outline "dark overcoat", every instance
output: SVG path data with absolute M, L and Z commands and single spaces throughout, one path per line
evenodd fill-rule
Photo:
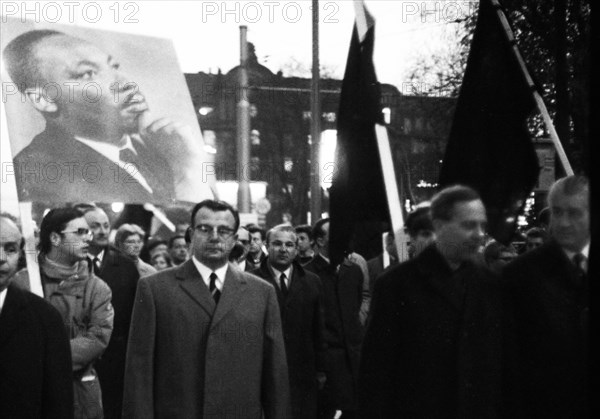
M 435 246 L 429 246 L 416 258 L 394 267 L 383 274 L 376 282 L 369 323 L 363 345 L 360 372 L 360 418 L 386 418 L 398 417 L 432 419 L 465 418 L 482 419 L 499 417 L 501 413 L 501 357 L 502 337 L 501 296 L 498 279 L 486 268 L 470 263 L 453 273 Z
M 53 306 L 38 296 L 9 285 L 0 317 L 0 418 L 30 418 L 65 419 L 74 418 L 73 395 L 73 381 L 69 340 L 60 315 Z
M 252 273 L 270 282 L 276 289 L 282 320 L 289 375 L 293 417 L 295 419 L 311 419 L 316 418 L 317 410 L 317 387 L 316 373 L 324 371 L 323 361 L 324 341 L 324 321 L 322 307 L 321 285 L 319 277 L 312 273 L 305 271 L 299 263 L 294 262 L 293 267 L 291 281 L 287 296 L 284 296 L 274 278 L 266 258 L 260 268 Z
M 158 153 L 136 144 L 136 149 L 140 156 L 139 167 L 130 166 L 132 171 L 137 170 L 143 175 L 152 189 L 152 193 L 147 190 L 126 170 L 93 149 L 56 127 L 47 127 L 45 131 L 39 134 L 22 150 L 14 158 L 14 169 L 18 193 L 20 201 L 29 201 L 52 202 L 58 199 L 62 202 L 120 202 L 139 203 L 163 201 L 169 200 L 175 196 L 174 178 L 168 162 Z
M 358 367 L 360 356 L 360 350 L 364 331 L 359 319 L 359 314 L 362 301 L 363 289 L 363 275 L 359 266 L 349 261 L 345 261 L 337 267 L 331 265 L 318 254 L 311 262 L 304 266 L 305 270 L 317 274 L 321 280 L 325 318 L 325 351 L 324 364 L 326 368 L 327 380 L 322 391 L 322 396 L 326 403 L 340 410 L 355 410 L 357 405 L 357 389 Z
M 508 295 L 507 300 L 514 316 L 513 328 L 517 351 L 515 373 L 510 375 L 516 379 L 508 387 L 517 389 L 522 418 L 567 419 L 589 417 L 589 342 L 589 311 L 588 290 L 585 283 L 578 284 L 575 266 L 567 257 L 556 241 L 552 240 L 542 246 L 521 256 L 505 267 L 503 273 Z
M 102 356 L 95 364 L 102 390 L 102 397 L 105 419 L 120 418 L 122 409 L 123 387 L 127 342 L 139 273 L 133 261 L 117 249 L 108 246 L 105 250 L 98 276 L 106 282 L 112 291 L 112 303 L 115 313 L 113 330 L 109 344 Z

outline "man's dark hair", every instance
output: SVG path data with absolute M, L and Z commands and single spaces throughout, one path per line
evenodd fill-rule
M 313 235 L 312 226 L 308 225 L 309 224 L 305 224 L 303 225 L 299 225 L 295 227 L 295 230 L 297 234 L 304 233 L 308 235 L 309 240 L 313 240 Z
M 179 239 L 185 239 L 183 240 L 187 242 L 185 236 L 183 235 L 178 234 L 173 236 L 169 239 L 168 246 L 169 249 L 172 249 L 175 241 Z
M 35 53 L 36 46 L 46 38 L 53 36 L 66 36 L 62 32 L 51 30 L 32 30 L 20 35 L 7 44 L 3 52 L 4 60 L 6 64 L 8 73 L 18 89 L 22 92 L 29 88 L 34 88 L 46 82 L 40 70 L 39 60 Z
M 253 234 L 258 232 L 261 236 L 261 240 L 264 241 L 266 240 L 266 234 L 265 230 L 255 225 L 250 225 L 246 227 L 246 228 L 250 234 Z
M 195 228 L 195 215 L 201 208 L 205 207 L 209 209 L 214 212 L 229 211 L 233 216 L 235 220 L 234 231 L 238 232 L 237 231 L 240 225 L 240 220 L 238 211 L 234 209 L 231 205 L 226 202 L 217 200 L 213 200 L 207 199 L 195 205 L 191 213 L 191 222 L 190 224 L 191 228 Z
M 433 226 L 431 214 L 431 208 L 429 205 L 416 208 L 416 209 L 408 214 L 405 223 L 405 228 L 409 236 L 413 237 L 417 236 L 420 231 L 434 231 Z
M 323 227 L 325 224 L 330 222 L 330 218 L 322 218 L 316 222 L 313 228 L 312 233 L 313 239 L 316 240 L 325 236 L 325 231 L 324 233 Z
M 448 221 L 453 218 L 455 205 L 462 202 L 469 202 L 481 199 L 479 194 L 473 189 L 467 186 L 461 185 L 455 185 L 443 189 L 432 198 L 431 205 L 431 216 L 432 220 L 441 220 Z
M 237 261 L 238 259 L 242 257 L 245 251 L 245 247 L 244 246 L 241 242 L 237 241 L 234 245 L 227 259 L 231 262 Z
M 52 232 L 61 233 L 69 222 L 75 219 L 83 217 L 84 215 L 81 211 L 75 208 L 56 208 L 49 211 L 43 219 L 40 228 L 40 239 L 38 247 L 41 255 L 46 254 L 51 250 L 51 245 L 50 236 Z

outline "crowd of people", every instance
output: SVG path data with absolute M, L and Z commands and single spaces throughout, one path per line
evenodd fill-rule
M 589 308 L 588 263 L 590 241 L 589 186 L 586 177 L 572 176 L 557 180 L 548 193 L 547 223 L 526 230 L 522 246 L 498 242 L 486 236 L 486 208 L 475 190 L 459 185 L 443 189 L 408 215 L 404 227 L 409 238 L 407 258 L 399 258 L 393 231 L 383 235 L 384 252 L 368 261 L 349 249 L 346 259 L 336 267 L 329 259 L 329 218 L 324 218 L 311 225 L 280 224 L 267 230 L 253 224 L 241 226 L 238 212 L 226 202 L 205 199 L 192 208 L 189 222 L 166 240 L 151 238 L 138 224 L 121 224 L 114 232 L 105 210 L 91 203 L 52 209 L 41 220 L 37 254 L 44 298 L 31 294 L 27 269 L 22 269 L 23 239 L 15 218 L 0 214 L 0 418 L 265 418 L 269 419 L 350 418 L 583 418 L 589 416 L 588 349 Z

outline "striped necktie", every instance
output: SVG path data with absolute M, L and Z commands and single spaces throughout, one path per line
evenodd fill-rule
M 210 276 L 210 282 L 209 289 L 212 296 L 216 304 L 218 304 L 220 297 L 221 293 L 219 289 L 217 288 L 216 283 L 218 276 L 213 271 Z

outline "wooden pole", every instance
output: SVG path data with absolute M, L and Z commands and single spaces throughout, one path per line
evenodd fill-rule
M 402 261 L 406 259 L 407 255 L 405 249 L 407 241 L 404 229 L 404 224 L 402 208 L 399 194 L 391 148 L 386 127 L 376 123 L 375 130 L 377 143 L 383 174 L 390 217 L 398 254 L 398 261 Z M 369 28 L 369 21 L 367 17 L 366 7 L 363 0 L 355 0 L 354 3 L 356 15 L 356 23 L 359 40 L 363 41 Z
M 505 33 L 527 82 L 533 93 L 535 102 L 538 109 L 548 130 L 551 139 L 554 145 L 560 161 L 567 175 L 573 175 L 574 173 L 554 126 L 553 122 L 543 100 L 536 87 L 517 46 L 513 32 L 498 0 L 490 0 L 496 11 Z

